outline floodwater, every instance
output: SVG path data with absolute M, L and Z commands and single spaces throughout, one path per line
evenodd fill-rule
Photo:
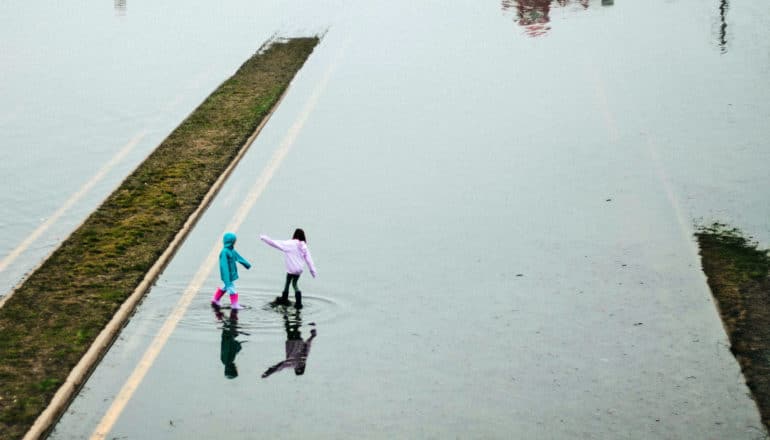
M 52 434 L 55 439 L 87 438 L 109 418 L 108 438 L 245 438 L 313 436 L 319 438 L 759 438 L 765 433 L 729 346 L 700 267 L 692 233 L 696 225 L 720 221 L 738 227 L 766 246 L 770 243 L 769 164 L 770 76 L 770 11 L 761 5 L 706 0 L 598 1 L 308 2 L 216 5 L 173 1 L 160 5 L 129 0 L 105 7 L 82 3 L 67 7 L 15 4 L 21 12 L 10 31 L 15 68 L 2 65 L 33 93 L 5 84 L 2 124 L 15 145 L 37 141 L 50 164 L 38 172 L 15 171 L 3 210 L 19 202 L 40 220 L 86 181 L 141 129 L 150 132 L 130 155 L 138 161 L 268 36 L 328 32 L 290 88 L 289 94 Z M 301 277 L 306 307 L 300 312 L 266 307 L 284 284 L 281 255 L 258 240 L 259 232 L 286 239 L 297 226 L 305 227 L 320 277 Z M 224 232 L 244 208 L 237 248 L 254 266 L 237 282 L 245 308 L 234 318 L 230 310 L 213 311 L 207 303 L 218 282 L 216 269 L 203 263 Z M 180 309 L 184 312 L 148 368 L 137 366 L 166 322 Z M 3 215 L 3 246 L 10 248 L 37 224 Z M 48 22 L 63 36 L 50 41 L 23 26 L 24 21 Z M 140 378 L 124 407 L 112 406 L 129 377 Z M 99 184 L 106 195 L 131 166 L 125 163 Z M 96 159 L 80 141 L 91 136 L 106 150 Z M 78 205 L 84 214 L 99 201 L 96 189 Z M 25 117 L 42 111 L 57 123 L 38 130 L 42 117 Z M 190 306 L 177 301 L 196 286 Z M 19 152 L 2 158 L 6 162 L 28 160 Z M 59 75 L 78 79 L 61 88 Z M 249 197 L 268 175 L 264 191 Z M 55 179 L 57 192 L 40 186 Z M 121 95 L 132 105 L 109 103 Z M 205 275 L 202 286 L 191 284 L 197 275 Z M 40 58 L 28 41 L 39 41 Z
M 82 0 L 61 4 L 10 0 L 0 5 L 0 128 L 0 172 L 3 184 L 0 210 L 0 297 L 8 293 L 26 274 L 55 249 L 186 116 L 274 33 L 321 33 L 326 25 L 317 6 L 271 2 L 231 1 L 228 6 L 214 6 L 205 1 L 161 2 L 116 0 L 95 4 Z

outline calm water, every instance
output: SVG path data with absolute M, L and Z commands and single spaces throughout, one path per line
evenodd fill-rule
M 274 33 L 322 33 L 329 23 L 322 8 L 316 4 L 242 1 L 219 7 L 205 1 L 158 3 L 134 0 L 93 3 L 80 0 L 66 4 L 11 1 L 0 4 L 0 95 L 3 99 L 0 105 L 0 172 L 3 184 L 0 213 L 0 296 L 5 294 L 63 240 L 207 95 L 229 76 Z
M 13 85 L 3 84 L 4 175 L 9 176 L 2 246 L 11 249 L 144 129 L 148 134 L 63 219 L 74 225 L 153 147 L 202 99 L 271 34 L 302 35 L 329 30 L 277 112 L 56 429 L 53 439 L 88 438 L 194 275 L 245 199 L 277 148 L 288 138 L 292 147 L 238 231 L 238 250 L 255 265 L 239 281 L 246 311 L 219 316 L 206 305 L 219 280 L 211 273 L 111 430 L 109 438 L 313 437 L 420 438 L 756 438 L 762 434 L 759 418 L 731 353 L 701 270 L 691 234 L 695 225 L 725 221 L 770 244 L 768 121 L 770 117 L 770 11 L 761 5 L 708 1 L 565 1 L 357 2 L 155 3 L 132 1 L 63 7 L 3 4 L 3 70 Z M 256 239 L 261 231 L 281 238 L 297 226 L 305 227 L 321 277 L 300 279 L 308 306 L 297 316 L 264 306 L 282 288 L 282 258 Z M 262 378 L 268 368 L 289 359 L 287 347 L 305 343 L 315 333 L 302 375 L 288 367 Z M 31 23 L 47 23 L 61 38 L 44 38 Z M 34 247 L 42 255 L 56 242 L 53 235 Z M 10 216 L 13 205 L 29 212 Z M 226 374 L 231 358 L 238 375 Z

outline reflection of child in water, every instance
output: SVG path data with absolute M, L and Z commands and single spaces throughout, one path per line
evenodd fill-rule
M 215 312 L 217 318 L 223 322 L 221 339 L 220 360 L 225 365 L 224 374 L 227 379 L 232 379 L 238 376 L 237 368 L 234 362 L 236 356 L 242 347 L 242 343 L 235 339 L 238 335 L 244 333 L 237 330 L 238 310 L 231 310 L 229 318 L 225 320 L 221 311 L 218 308 Z
M 290 322 L 287 315 L 284 315 L 285 325 L 287 335 L 287 339 L 285 343 L 286 359 L 270 367 L 262 374 L 262 378 L 265 378 L 276 372 L 286 368 L 293 368 L 296 375 L 300 375 L 304 374 L 307 359 L 311 346 L 311 342 L 316 336 L 316 329 L 311 329 L 311 336 L 304 342 L 299 329 L 301 322 L 298 318 L 294 323 Z

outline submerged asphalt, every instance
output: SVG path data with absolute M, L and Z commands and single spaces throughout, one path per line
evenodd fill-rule
M 770 115 L 767 48 L 770 14 L 755 5 L 731 5 L 725 16 L 716 2 L 587 2 L 548 3 L 547 22 L 527 22 L 536 13 L 524 2 L 363 4 L 340 1 L 296 6 L 297 22 L 263 19 L 265 39 L 277 28 L 297 33 L 327 31 L 269 123 L 53 432 L 53 439 L 89 438 L 106 414 L 115 419 L 106 438 L 314 437 L 419 438 L 758 438 L 764 431 L 722 327 L 702 271 L 692 233 L 698 222 L 725 221 L 768 243 L 766 121 Z M 266 306 L 284 286 L 282 255 L 257 240 L 260 233 L 287 239 L 295 227 L 304 227 L 320 277 L 302 274 L 305 308 L 299 313 Z M 218 283 L 217 269 L 203 264 L 230 225 L 237 225 L 237 250 L 254 265 L 237 282 L 245 308 L 235 319 L 227 309 L 219 317 L 207 303 Z M 136 387 L 119 413 L 109 408 L 189 288 L 193 298 Z M 315 333 L 302 375 L 287 367 L 262 378 L 267 369 L 287 359 L 287 347 L 304 343 Z M 231 16 L 258 16 L 244 1 L 216 13 L 218 27 Z M 207 14 L 184 11 L 179 32 L 191 36 Z M 147 4 L 130 2 L 117 18 L 129 23 L 147 12 Z M 200 286 L 190 284 L 201 271 L 210 271 Z

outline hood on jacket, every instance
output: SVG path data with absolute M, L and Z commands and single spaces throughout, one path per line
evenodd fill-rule
M 223 238 L 223 242 L 224 246 L 231 249 L 233 248 L 236 241 L 236 236 L 233 232 L 228 232 L 224 234 Z

